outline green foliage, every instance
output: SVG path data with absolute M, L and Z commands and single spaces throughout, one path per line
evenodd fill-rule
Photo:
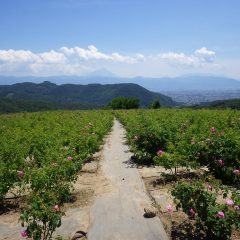
M 239 134 L 240 125 L 239 123 L 240 113 L 235 111 L 227 110 L 222 111 L 204 110 L 193 111 L 181 109 L 177 110 L 169 109 L 156 110 L 118 111 L 116 115 L 126 127 L 128 131 L 128 139 L 137 160 L 142 163 L 153 163 L 164 166 L 167 170 L 175 169 L 176 174 L 179 167 L 194 168 L 201 166 L 208 167 L 211 172 L 217 177 L 228 183 L 240 184 L 240 141 Z M 160 156 L 157 154 L 158 150 L 164 151 L 164 155 Z
M 197 224 L 204 226 L 206 229 L 207 234 L 210 239 L 230 239 L 232 230 L 234 227 L 239 228 L 239 224 L 240 216 L 239 211 L 233 205 L 221 204 L 217 202 L 217 195 L 219 198 L 219 190 L 211 187 L 211 190 L 206 189 L 206 186 L 200 181 L 192 183 L 184 182 L 178 183 L 172 191 L 175 201 L 177 204 L 177 209 L 182 208 L 185 213 L 191 218 L 195 219 Z M 226 198 L 226 192 L 222 190 L 222 199 Z
M 191 168 L 195 168 L 195 162 L 188 161 L 187 162 L 185 157 L 176 153 L 163 153 L 163 155 L 161 156 L 155 156 L 154 159 L 154 163 L 157 165 L 162 166 L 173 174 L 177 175 L 178 173 L 178 169 L 181 167 Z M 173 171 L 174 168 L 174 173 Z
M 134 97 L 128 97 L 130 98 L 122 97 L 116 97 L 118 98 L 114 98 L 108 105 L 110 108 L 115 110 L 116 109 L 135 109 L 139 107 L 139 99 Z
M 23 227 L 26 227 L 26 234 L 36 240 L 40 239 L 44 240 L 51 239 L 52 234 L 61 224 L 61 217 L 65 214 L 60 210 L 64 202 L 68 201 L 72 187 L 72 183 L 77 179 L 77 175 L 84 161 L 89 158 L 92 154 L 98 150 L 104 136 L 109 130 L 112 124 L 113 117 L 110 112 L 104 111 L 90 111 L 86 112 L 80 111 L 68 111 L 64 112 L 29 113 L 10 115 L 4 115 L 0 116 L 0 173 L 1 180 L 0 185 L 0 202 L 4 201 L 5 196 L 7 192 L 17 187 L 21 190 L 27 192 L 27 202 L 26 207 L 22 209 L 20 219 Z
M 120 96 L 128 98 L 133 97 L 140 99 L 141 105 L 143 107 L 148 107 L 154 99 L 160 99 L 162 106 L 175 106 L 176 104 L 171 98 L 162 94 L 149 91 L 146 89 L 136 84 L 129 83 L 115 84 L 108 84 L 104 85 L 100 84 L 93 84 L 83 85 L 69 84 L 57 85 L 47 81 L 39 84 L 29 83 L 22 83 L 11 85 L 0 86 L 0 108 L 0 112 L 6 113 L 10 112 L 31 111 L 37 111 L 57 109 L 88 109 L 104 107 L 113 99 Z
M 5 99 L 0 99 L 0 113 L 7 113 L 28 112 L 36 112 L 40 111 L 57 110 L 62 110 L 67 109 L 71 110 L 84 109 L 88 109 L 99 108 L 99 106 L 95 104 L 88 103 L 82 102 L 53 102 L 47 101 L 27 100 L 15 100 L 4 98 Z
M 163 109 L 159 110 L 146 110 L 116 111 L 116 115 L 127 129 L 129 143 L 137 161 L 144 164 L 154 164 L 159 165 L 170 171 L 176 180 L 178 180 L 178 169 L 190 169 L 201 167 L 207 167 L 212 174 L 226 183 L 234 184 L 238 188 L 240 181 L 240 125 L 239 121 L 240 117 L 240 113 L 232 110 L 217 111 L 209 110 L 183 110 Z M 208 188 L 204 182 L 213 181 L 209 178 L 201 181 L 193 182 L 178 182 L 171 192 L 177 204 L 177 208 L 182 208 L 185 213 L 191 218 L 195 218 L 197 226 L 204 226 L 209 239 L 230 239 L 231 233 L 234 228 L 240 228 L 240 192 L 231 188 L 231 193 L 217 184 Z M 224 198 L 231 196 L 233 202 L 231 206 L 217 201 Z
M 155 109 L 159 109 L 161 107 L 160 100 L 159 99 L 155 99 L 151 104 L 150 108 Z

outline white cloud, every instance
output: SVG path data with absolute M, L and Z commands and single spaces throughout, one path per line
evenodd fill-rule
M 65 47 L 61 47 L 58 51 L 52 50 L 47 52 L 37 53 L 27 50 L 0 50 L 0 74 L 7 75 L 5 74 L 12 75 L 24 74 L 29 75 L 52 75 L 69 74 L 67 75 L 75 74 L 79 75 L 88 73 L 94 71 L 107 65 L 116 64 L 132 65 L 145 60 L 145 56 L 139 53 L 132 55 L 123 55 L 117 52 L 109 53 L 105 53 L 98 50 L 94 45 L 91 45 L 86 48 L 81 48 L 77 46 L 72 48 Z
M 66 62 L 66 58 L 65 57 L 62 53 L 56 52 L 52 50 L 48 52 L 44 52 L 39 54 L 36 54 L 28 50 L 15 50 L 12 49 L 8 50 L 0 50 L 0 64 L 1 62 L 4 63 L 62 63 Z
M 38 55 L 39 59 L 39 62 L 44 63 L 64 63 L 68 60 L 67 59 L 63 53 L 61 53 L 51 50 L 52 51 L 42 53 Z
M 169 62 L 176 63 L 191 65 L 194 65 L 196 59 L 190 56 L 187 56 L 183 53 L 167 52 L 169 53 L 164 53 L 159 55 L 160 58 Z
M 202 47 L 202 48 L 195 50 L 194 54 L 190 55 L 187 55 L 183 53 L 179 53 L 173 52 L 163 53 L 157 56 L 159 57 L 164 60 L 165 60 L 170 63 L 178 64 L 182 64 L 192 66 L 198 66 L 198 67 L 203 64 L 212 63 L 214 62 L 216 55 L 215 51 L 209 50 L 205 47 Z
M 234 63 L 217 59 L 215 51 L 209 49 L 205 47 L 198 48 L 190 54 L 174 52 L 165 52 L 153 55 L 145 55 L 141 53 L 131 54 L 128 55 L 117 52 L 108 53 L 101 51 L 92 44 L 86 48 L 77 47 L 61 47 L 60 49 L 37 53 L 27 50 L 0 50 L 0 75 L 32 75 L 39 76 L 62 75 L 84 75 L 104 69 L 117 75 L 126 77 L 143 76 L 155 77 L 166 76 L 175 76 L 183 74 L 206 73 L 220 74 L 240 78 L 239 65 L 239 61 Z
M 38 60 L 38 56 L 34 54 L 30 51 L 20 50 L 15 50 L 12 49 L 8 50 L 0 50 L 0 62 L 4 63 L 7 62 L 11 63 L 15 63 L 19 62 L 20 63 L 25 62 L 23 63 L 33 62 Z
M 91 45 L 86 49 L 85 49 L 78 47 L 70 48 L 64 47 L 60 48 L 60 52 L 61 51 L 68 56 L 73 56 L 77 57 L 82 60 L 110 60 L 110 57 L 106 54 L 99 52 L 97 48 L 95 46 Z
M 0 50 L 0 74 L 7 75 L 5 74 L 12 75 L 24 74 L 29 75 L 40 75 L 69 74 L 67 75 L 75 74 L 79 75 L 84 74 L 91 73 L 89 72 L 94 71 L 99 67 L 96 65 L 109 64 L 115 64 L 120 63 L 127 64 L 133 64 L 144 60 L 144 56 L 141 54 L 136 54 L 132 56 L 122 55 L 116 52 L 108 54 L 100 51 L 93 45 L 89 45 L 86 49 L 78 47 L 69 48 L 65 47 L 60 48 L 58 51 L 52 50 L 46 52 L 38 53 L 34 53 L 28 50 Z
M 215 60 L 216 54 L 214 51 L 210 50 L 209 50 L 205 47 L 201 47 L 203 48 L 198 49 L 194 52 L 195 56 L 199 58 L 201 61 L 206 62 L 213 62 Z
M 120 55 L 119 53 L 115 52 L 111 54 L 108 54 L 100 52 L 94 45 L 91 45 L 86 48 L 86 49 L 78 47 L 69 48 L 65 47 L 60 48 L 60 51 L 64 53 L 67 56 L 76 57 L 80 59 L 78 60 L 86 60 L 84 61 L 93 60 L 101 60 L 117 62 L 134 63 L 139 62 L 137 61 L 142 61 L 142 56 L 144 55 L 137 54 L 134 56 L 128 56 Z
M 96 60 L 103 60 L 117 62 L 134 63 L 141 60 L 141 58 L 139 54 L 134 57 L 121 55 L 117 53 L 108 54 L 100 52 L 95 46 L 91 45 L 86 49 L 78 47 L 70 48 L 64 47 L 60 48 L 59 52 L 52 50 L 48 52 L 38 53 L 34 53 L 28 50 L 12 50 L 14 49 L 6 50 L 0 50 L 0 62 L 3 63 L 9 62 L 10 63 L 64 63 L 68 61 L 71 62 L 74 58 L 78 60 L 83 60 L 87 61 Z

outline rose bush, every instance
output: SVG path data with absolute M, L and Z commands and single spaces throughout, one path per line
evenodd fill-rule
M 196 220 L 196 224 L 204 226 L 207 234 L 207 237 L 211 239 L 230 239 L 232 231 L 235 227 L 239 229 L 239 225 L 240 217 L 239 211 L 233 208 L 234 202 L 235 201 L 231 199 L 227 199 L 225 204 L 217 202 L 217 196 L 219 197 L 220 193 L 218 188 L 213 188 L 217 190 L 213 190 L 209 191 L 206 187 L 203 182 L 200 181 L 196 182 L 181 182 L 177 183 L 175 187 L 172 191 L 176 204 L 177 209 L 181 208 L 190 218 L 194 218 Z M 226 191 L 221 191 L 223 200 L 226 196 Z

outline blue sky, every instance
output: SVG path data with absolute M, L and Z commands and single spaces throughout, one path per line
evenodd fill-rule
M 240 0 L 235 0 L 1 0 L 0 5 L 0 75 L 85 75 L 101 71 L 108 71 L 119 76 L 150 76 L 154 77 L 167 76 L 175 76 L 185 74 L 201 74 L 224 75 L 240 79 Z

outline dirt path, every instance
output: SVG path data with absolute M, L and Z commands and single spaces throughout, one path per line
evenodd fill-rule
M 88 240 L 153 240 L 168 239 L 161 222 L 159 218 L 144 218 L 143 216 L 145 207 L 151 207 L 151 201 L 147 194 L 143 182 L 137 169 L 132 166 L 129 161 L 131 157 L 128 146 L 124 144 L 125 131 L 121 124 L 115 119 L 112 132 L 108 137 L 103 148 L 103 159 L 100 164 L 103 174 L 111 181 L 114 186 L 113 191 L 97 198 L 91 210 L 90 218 L 91 222 L 90 228 L 88 232 Z

